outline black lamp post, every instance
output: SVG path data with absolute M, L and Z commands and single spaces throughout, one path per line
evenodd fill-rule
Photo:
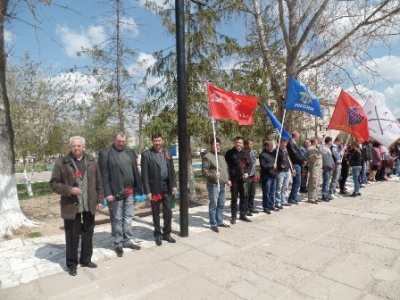
M 188 227 L 188 165 L 187 167 L 188 159 L 188 148 L 186 144 L 187 140 L 187 124 L 186 101 L 186 81 L 185 58 L 185 39 L 184 0 L 175 0 L 176 24 L 176 40 L 177 62 L 177 77 L 178 89 L 177 96 L 178 118 L 178 133 L 179 169 L 180 202 L 180 236 L 185 237 L 189 236 Z M 201 0 L 190 0 L 199 5 L 205 5 L 207 1 Z

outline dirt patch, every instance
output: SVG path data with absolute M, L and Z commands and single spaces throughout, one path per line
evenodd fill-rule
M 2 237 L 1 240 L 17 238 L 27 238 L 49 236 L 64 234 L 63 225 L 63 220 L 60 216 L 60 196 L 56 194 L 52 194 L 52 195 L 29 199 L 20 201 L 20 207 L 23 212 L 29 219 L 37 222 L 37 226 L 33 227 L 26 227 L 24 226 L 14 231 L 12 236 Z M 189 207 L 208 204 L 208 197 L 204 184 L 199 184 L 197 188 L 197 199 L 196 203 L 190 203 Z M 135 208 L 135 216 L 140 217 L 150 215 L 151 211 L 150 203 L 146 201 L 136 203 Z M 95 221 L 97 225 L 109 223 L 109 217 L 108 208 L 104 208 L 96 214 Z M 174 210 L 179 211 L 179 198 L 177 204 Z

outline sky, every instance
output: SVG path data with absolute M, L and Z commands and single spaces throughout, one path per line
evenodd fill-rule
M 51 67 L 54 72 L 53 75 L 73 69 L 78 73 L 83 72 L 83 67 L 93 62 L 86 57 L 79 57 L 75 54 L 83 47 L 91 47 L 104 40 L 108 31 L 107 20 L 111 15 L 110 8 L 95 0 L 52 0 L 57 5 L 41 6 L 36 10 L 36 22 L 31 12 L 19 1 L 15 0 L 10 2 L 20 3 L 15 8 L 17 19 L 6 25 L 5 39 L 10 60 L 16 62 L 28 51 L 33 60 L 42 62 L 44 66 Z M 154 63 L 151 53 L 161 49 L 175 49 L 175 41 L 174 36 L 169 35 L 163 27 L 159 18 L 153 13 L 143 7 L 145 0 L 125 0 L 129 15 L 124 21 L 132 25 L 130 31 L 125 33 L 136 53 L 135 59 L 132 63 L 131 67 L 139 77 L 143 75 L 147 67 Z M 382 45 L 376 45 L 370 52 L 374 60 L 367 63 L 375 66 L 385 80 L 375 81 L 371 79 L 368 86 L 360 86 L 359 90 L 364 91 L 364 95 L 351 94 L 357 99 L 367 99 L 369 94 L 375 99 L 389 107 L 396 117 L 400 118 L 400 38 L 394 37 L 390 51 Z M 229 28 L 220 29 L 235 32 L 239 39 L 244 39 L 244 30 L 237 22 Z M 366 76 L 357 70 L 348 70 L 356 75 Z M 341 87 L 351 93 L 352 89 L 348 87 Z M 161 4 L 165 0 L 154 0 Z M 67 10 L 59 6 L 68 6 Z M 145 93 L 145 89 L 140 92 Z

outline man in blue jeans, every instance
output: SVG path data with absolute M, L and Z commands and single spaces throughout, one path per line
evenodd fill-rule
M 266 141 L 264 144 L 264 149 L 259 156 L 260 165 L 260 169 L 262 188 L 263 206 L 263 210 L 266 214 L 270 214 L 270 211 L 279 211 L 279 209 L 275 208 L 274 197 L 275 199 L 275 182 L 277 174 L 276 166 L 275 161 L 276 152 L 273 148 L 273 141 Z
M 306 165 L 306 159 L 300 149 L 297 145 L 298 140 L 299 142 L 300 135 L 296 130 L 292 134 L 292 139 L 288 141 L 287 146 L 287 150 L 290 160 L 293 165 L 293 179 L 292 186 L 288 201 L 291 204 L 297 204 L 297 194 L 301 184 L 301 168 Z
M 279 209 L 283 209 L 283 206 L 290 206 L 290 203 L 287 203 L 286 198 L 286 191 L 288 187 L 289 182 L 291 173 L 290 170 L 290 166 L 289 157 L 286 149 L 287 141 L 288 140 L 282 139 L 279 146 L 276 151 L 278 152 L 277 159 L 277 170 L 278 174 L 276 180 L 275 204 L 275 207 Z
M 228 228 L 231 226 L 223 222 L 223 214 L 226 196 L 225 185 L 231 186 L 228 173 L 228 168 L 224 156 L 219 153 L 221 146 L 221 142 L 219 138 L 210 140 L 210 151 L 205 154 L 202 159 L 202 174 L 206 177 L 207 181 L 206 185 L 210 201 L 209 206 L 209 214 L 211 230 L 217 233 L 219 232 L 218 226 Z

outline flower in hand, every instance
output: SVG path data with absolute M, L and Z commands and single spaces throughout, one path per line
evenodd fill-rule
M 127 188 L 125 188 L 125 194 L 128 195 L 128 196 L 133 194 L 133 189 Z
M 153 195 L 152 200 L 153 201 L 155 202 L 163 200 L 162 199 L 162 195 L 160 194 L 156 195 Z
M 74 176 L 77 177 L 82 177 L 83 175 L 84 174 L 80 171 L 76 171 L 75 173 L 74 171 Z
M 255 175 L 257 176 L 254 176 L 254 182 L 259 182 L 260 179 L 259 176 Z
M 118 201 L 125 200 L 129 197 L 128 196 L 132 195 L 134 191 L 132 190 L 134 189 L 129 188 L 125 188 L 125 189 L 121 191 L 116 195 L 115 196 L 115 200 Z
M 238 168 L 244 168 L 245 164 L 244 162 L 240 162 L 238 166 L 240 167 Z

